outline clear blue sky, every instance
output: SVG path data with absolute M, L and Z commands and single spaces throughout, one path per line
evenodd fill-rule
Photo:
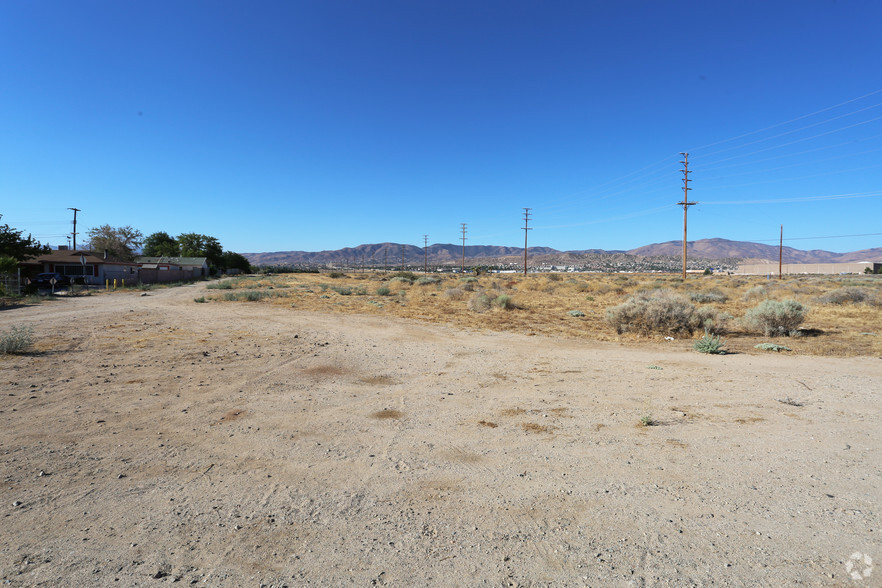
M 74 207 L 80 208 L 78 231 L 103 224 L 135 226 L 145 234 L 195 232 L 218 237 L 225 249 L 241 252 L 332 249 L 384 241 L 418 244 L 459 242 L 461 222 L 468 223 L 468 244 L 523 245 L 522 207 L 532 207 L 530 244 L 565 249 L 623 249 L 682 238 L 680 151 L 689 151 L 691 176 L 689 240 L 715 237 L 776 242 L 781 223 L 789 246 L 840 252 L 882 246 L 882 186 L 882 3 L 877 0 L 528 2 L 506 1 L 226 1 L 10 0 L 0 3 L 0 220 L 54 245 L 66 244 Z

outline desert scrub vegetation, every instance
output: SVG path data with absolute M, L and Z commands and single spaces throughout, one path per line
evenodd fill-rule
M 8 330 L 0 334 L 0 355 L 25 353 L 33 347 L 34 342 L 33 329 L 27 326 L 13 326 Z
M 855 304 L 865 302 L 874 302 L 874 296 L 864 288 L 851 286 L 846 286 L 838 288 L 819 297 L 816 299 L 822 304 L 829 304 L 840 305 L 848 303 Z
M 796 334 L 797 329 L 803 322 L 809 308 L 790 298 L 782 301 L 772 300 L 765 300 L 745 314 L 743 322 L 749 329 L 761 332 L 766 336 L 788 336 Z
M 685 333 L 691 335 L 694 330 L 693 315 L 696 309 L 684 296 L 667 289 L 660 289 L 648 292 L 644 291 L 636 293 L 623 303 L 607 310 L 606 315 L 607 323 L 619 333 L 633 332 L 645 335 L 656 334 L 676 334 Z
M 663 274 L 627 274 L 624 281 L 616 274 L 561 274 L 561 280 L 549 280 L 546 274 L 487 274 L 481 275 L 431 274 L 439 282 L 424 287 L 413 283 L 422 275 L 402 273 L 366 272 L 329 281 L 327 273 L 272 276 L 272 281 L 248 281 L 226 292 L 262 288 L 273 294 L 255 303 L 277 305 L 293 312 L 308 311 L 348 314 L 378 315 L 481 329 L 592 340 L 625 342 L 645 340 L 646 332 L 635 324 L 620 332 L 607 319 L 608 311 L 636 297 L 647 297 L 651 291 L 679 295 L 679 312 L 667 317 L 680 330 L 672 333 L 679 342 L 666 344 L 689 351 L 706 329 L 712 337 L 724 336 L 729 353 L 763 353 L 753 346 L 767 340 L 763 333 L 744 324 L 744 316 L 763 299 L 790 298 L 813 306 L 797 336 L 787 342 L 797 354 L 882 356 L 882 306 L 870 303 L 821 304 L 816 299 L 843 287 L 860 287 L 871 294 L 882 285 L 882 276 L 790 276 L 770 282 L 765 276 L 690 275 L 686 280 Z M 516 301 L 516 311 L 504 311 L 493 303 L 502 294 Z M 693 295 L 708 292 L 718 301 L 720 292 L 727 300 L 702 303 L 692 300 Z M 765 295 L 761 299 L 744 294 L 758 286 Z M 330 286 L 352 289 L 349 295 L 339 295 Z M 577 309 L 586 315 L 576 318 L 567 313 Z M 880 336 L 860 335 L 869 332 L 880 332 Z M 649 331 L 653 337 L 664 334 L 660 331 Z M 682 316 L 692 309 L 688 321 Z M 212 299 L 224 302 L 221 295 Z

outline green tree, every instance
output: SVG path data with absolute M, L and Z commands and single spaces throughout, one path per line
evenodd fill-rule
M 215 238 L 210 236 L 194 233 L 187 233 L 177 236 L 177 242 L 180 248 L 180 255 L 184 257 L 206 257 L 210 266 L 217 268 L 223 267 L 223 250 L 219 241 Z
M 11 257 L 19 261 L 50 252 L 50 247 L 47 245 L 43 245 L 38 241 L 34 240 L 30 234 L 25 238 L 22 237 L 23 232 L 15 229 L 6 224 L 0 226 L 0 256 L 4 256 Z
M 172 257 L 180 256 L 180 247 L 177 241 L 165 232 L 155 232 L 144 239 L 142 255 L 150 257 L 159 257 L 163 256 Z
M 243 256 L 241 254 L 229 251 L 225 251 L 222 257 L 223 265 L 223 269 L 238 269 L 245 273 L 251 273 L 251 267 L 249 261 Z
M 133 261 L 136 252 L 140 247 L 143 241 L 143 236 L 141 232 L 129 226 L 114 228 L 108 224 L 88 230 L 87 234 L 90 239 L 89 243 L 92 251 L 100 253 L 106 251 L 109 256 L 122 261 Z

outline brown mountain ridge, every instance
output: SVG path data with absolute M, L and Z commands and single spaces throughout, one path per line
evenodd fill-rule
M 386 264 L 392 266 L 402 264 L 422 264 L 425 260 L 423 247 L 387 242 L 318 252 L 288 251 L 242 254 L 254 265 L 295 265 L 359 264 L 363 261 L 369 265 Z M 746 261 L 778 261 L 779 246 L 715 238 L 687 241 L 687 256 L 709 260 L 724 259 L 740 259 Z M 682 241 L 670 241 L 640 247 L 626 251 L 597 249 L 562 251 L 547 247 L 528 247 L 528 255 L 546 263 L 565 262 L 589 255 L 607 255 L 643 257 L 679 257 L 682 252 Z M 783 259 L 784 263 L 838 263 L 871 261 L 882 262 L 882 247 L 842 253 L 820 250 L 801 250 L 789 247 L 783 247 Z M 523 256 L 523 248 L 502 246 L 466 245 L 465 258 L 472 266 L 476 263 L 515 262 Z M 427 247 L 428 263 L 435 265 L 454 265 L 461 261 L 463 253 L 462 246 L 454 244 L 434 244 Z

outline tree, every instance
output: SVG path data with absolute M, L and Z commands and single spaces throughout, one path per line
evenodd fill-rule
M 163 256 L 172 257 L 180 256 L 180 247 L 177 241 L 165 232 L 155 232 L 144 239 L 142 255 L 150 257 L 159 257 Z
M 186 233 L 178 236 L 177 241 L 180 248 L 180 255 L 184 257 L 206 257 L 210 265 L 216 267 L 223 267 L 223 250 L 219 241 L 214 237 L 193 233 Z
M 109 256 L 122 261 L 134 261 L 135 254 L 143 242 L 143 236 L 141 232 L 129 226 L 114 228 L 109 225 L 104 225 L 99 227 L 90 229 L 87 233 L 90 239 L 89 243 L 92 251 L 100 253 L 106 251 Z
M 47 245 L 43 245 L 38 241 L 34 240 L 30 234 L 25 238 L 21 237 L 23 232 L 15 229 L 6 224 L 0 226 L 0 256 L 10 257 L 15 259 L 21 261 L 27 258 L 49 253 L 51 248 Z
M 224 251 L 222 258 L 223 269 L 238 269 L 245 273 L 251 273 L 251 267 L 249 261 L 243 256 L 241 254 L 229 251 Z

